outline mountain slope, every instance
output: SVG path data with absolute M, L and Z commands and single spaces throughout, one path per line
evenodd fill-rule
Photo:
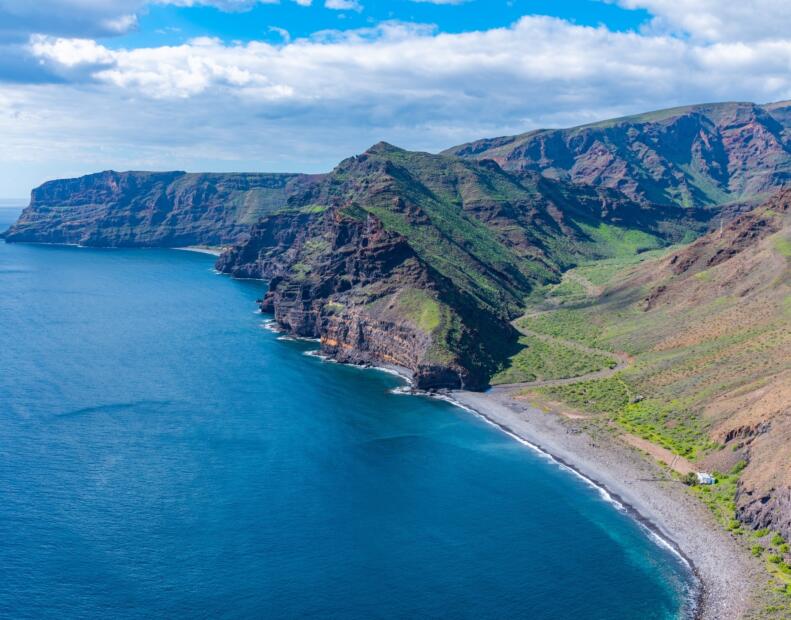
M 770 528 L 791 539 L 791 299 L 791 190 L 786 190 L 759 207 L 661 259 L 642 264 L 615 275 L 597 298 L 568 308 L 524 319 L 525 326 L 547 333 L 558 333 L 614 351 L 625 351 L 633 357 L 633 365 L 615 378 L 553 390 L 551 396 L 609 416 L 617 425 L 699 463 L 698 468 L 719 471 L 724 485 L 703 494 L 730 528 L 735 516 L 755 529 Z
M 677 207 L 659 208 L 638 204 L 615 191 L 579 187 L 529 174 L 512 175 L 495 164 L 405 151 L 383 143 L 356 157 L 343 161 L 327 178 L 289 199 L 287 208 L 266 218 L 252 228 L 249 239 L 220 257 L 218 269 L 236 276 L 269 278 L 270 288 L 262 305 L 283 327 L 299 335 L 321 338 L 325 352 L 343 361 L 394 363 L 414 370 L 419 387 L 483 387 L 515 345 L 518 336 L 508 322 L 519 314 L 525 296 L 537 285 L 553 279 L 578 260 L 657 247 L 702 224 Z
M 516 136 L 481 140 L 449 149 L 446 154 L 481 159 L 493 159 L 506 169 L 539 171 L 547 176 L 596 186 L 619 189 L 634 199 L 662 204 L 673 203 L 689 207 L 702 208 L 729 203 L 754 203 L 791 182 L 791 102 L 781 102 L 764 106 L 748 103 L 722 103 L 688 106 L 610 120 L 568 129 L 539 130 Z
M 64 243 L 92 246 L 174 246 L 198 244 L 215 245 L 232 243 L 263 215 L 284 206 L 288 196 L 304 184 L 310 182 L 310 177 L 291 174 L 239 174 L 235 173 L 195 174 L 180 172 L 121 172 L 108 171 L 73 179 L 50 181 L 32 191 L 30 204 L 24 211 L 16 224 L 4 234 L 6 241 Z

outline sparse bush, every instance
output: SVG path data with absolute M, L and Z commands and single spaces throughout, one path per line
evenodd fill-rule
M 698 483 L 697 475 L 693 472 L 689 472 L 689 473 L 685 475 L 682 479 L 683 483 L 689 486 L 696 486 Z
M 548 342 L 532 336 L 524 336 L 519 340 L 523 348 L 509 359 L 509 366 L 494 376 L 491 381 L 493 385 L 508 383 L 527 382 L 537 380 L 560 379 L 579 376 L 616 366 L 616 359 L 607 356 L 583 352 L 556 342 Z

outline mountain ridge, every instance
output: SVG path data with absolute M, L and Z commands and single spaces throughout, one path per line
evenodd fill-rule
M 288 206 L 253 225 L 248 239 L 225 253 L 218 261 L 218 269 L 234 276 L 269 278 L 270 286 L 261 308 L 274 313 L 277 323 L 298 335 L 320 338 L 324 352 L 343 361 L 394 363 L 414 370 L 418 388 L 484 387 L 516 342 L 517 335 L 509 322 L 519 314 L 525 296 L 537 285 L 558 278 L 562 270 L 584 257 L 592 258 L 609 248 L 594 236 L 602 229 L 608 234 L 633 230 L 639 244 L 660 245 L 703 223 L 690 218 L 688 227 L 676 227 L 686 212 L 677 208 L 653 208 L 639 205 L 615 191 L 577 187 L 532 175 L 511 175 L 495 164 L 406 151 L 381 142 L 360 155 L 345 160 L 319 183 L 290 198 Z M 386 345 L 389 333 L 404 333 L 402 340 L 416 346 Z
M 689 105 L 611 119 L 564 129 L 540 129 L 517 135 L 479 140 L 447 149 L 445 154 L 482 159 L 491 158 L 508 170 L 533 170 L 552 177 L 593 185 L 620 189 L 634 199 L 664 204 L 673 203 L 696 208 L 708 208 L 735 203 L 736 207 L 756 204 L 773 192 L 791 182 L 791 101 L 760 105 L 749 102 L 732 102 Z

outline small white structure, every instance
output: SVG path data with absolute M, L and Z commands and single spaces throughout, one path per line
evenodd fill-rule
M 704 485 L 712 485 L 716 483 L 716 479 L 710 474 L 706 472 L 697 472 L 696 474 L 698 483 Z

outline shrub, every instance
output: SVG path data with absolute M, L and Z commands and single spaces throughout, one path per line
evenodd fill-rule
M 689 486 L 696 486 L 698 482 L 697 476 L 695 472 L 690 472 L 682 478 L 683 483 Z

